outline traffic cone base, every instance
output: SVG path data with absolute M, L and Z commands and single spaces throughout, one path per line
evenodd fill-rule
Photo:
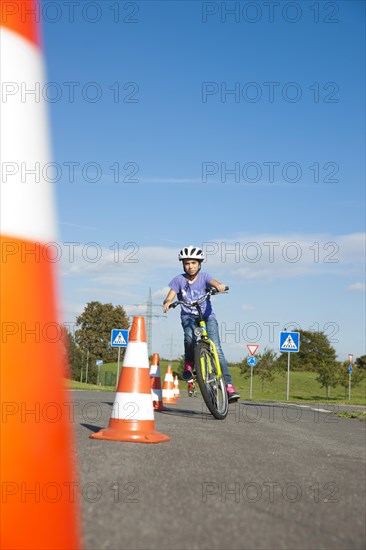
M 157 443 L 169 441 L 170 437 L 155 430 L 154 420 L 137 421 L 129 420 L 118 420 L 111 418 L 109 428 L 91 435 L 90 437 L 94 439 L 109 440 L 130 442 L 143 443 Z
M 153 407 L 155 411 L 166 411 L 170 410 L 168 408 L 164 406 L 163 401 L 153 401 Z

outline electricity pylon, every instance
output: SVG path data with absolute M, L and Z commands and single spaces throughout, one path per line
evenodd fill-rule
M 173 337 L 172 333 L 169 339 L 169 344 L 168 343 L 167 341 L 164 346 L 165 347 L 167 347 L 169 345 L 169 354 L 168 358 L 171 362 L 173 359 L 173 350 L 175 347 L 179 342 L 177 339 L 173 338 Z
M 146 313 L 147 333 L 148 355 L 151 356 L 152 354 L 152 318 L 156 318 L 161 317 L 166 318 L 167 316 L 165 315 L 153 314 L 152 309 L 154 307 L 162 307 L 161 304 L 152 304 L 152 298 L 151 287 L 149 289 L 148 299 L 146 305 Z M 137 306 L 141 306 L 141 304 L 134 304 Z

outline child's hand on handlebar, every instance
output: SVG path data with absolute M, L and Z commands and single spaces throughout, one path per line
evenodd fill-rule
M 171 301 L 167 301 L 163 303 L 163 312 L 166 313 L 168 311 L 171 304 Z
M 219 292 L 225 292 L 227 288 L 228 287 L 224 284 L 220 283 L 216 287 Z

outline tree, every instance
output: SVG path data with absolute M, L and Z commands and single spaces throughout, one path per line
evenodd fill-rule
M 345 388 L 345 399 L 347 396 L 349 385 L 349 376 L 348 369 L 350 364 L 348 360 L 338 364 L 338 383 Z M 365 376 L 365 371 L 359 367 L 356 360 L 353 366 L 351 377 L 351 387 L 354 387 L 360 384 L 363 380 Z
M 274 373 L 276 362 L 277 357 L 275 351 L 271 349 L 265 348 L 263 353 L 257 355 L 257 364 L 254 368 L 254 372 L 258 375 L 261 380 L 262 384 L 262 392 L 264 388 L 264 382 L 272 382 L 274 379 Z
M 71 379 L 80 381 L 81 377 L 81 371 L 84 365 L 83 362 L 83 355 L 82 351 L 76 343 L 75 338 L 70 331 L 67 336 L 68 359 Z
M 185 368 L 185 356 L 184 354 L 180 356 L 178 360 L 178 364 L 176 366 L 176 372 L 179 377 L 182 378 L 182 375 Z
M 69 369 L 69 377 L 73 380 L 86 382 L 86 370 L 88 366 L 88 383 L 97 383 L 97 369 L 95 361 L 96 361 L 95 357 L 91 354 L 81 349 L 78 345 L 72 333 L 68 332 L 66 336 L 66 341 L 67 357 Z
M 317 380 L 320 384 L 320 386 L 326 388 L 326 399 L 329 399 L 330 395 L 330 387 L 336 387 L 338 382 L 338 378 L 337 363 L 334 356 L 334 360 L 329 360 L 322 359 L 318 364 L 317 369 L 316 369 L 318 373 Z
M 331 345 L 326 334 L 322 332 L 306 331 L 300 330 L 300 347 L 299 352 L 295 353 L 291 352 L 291 370 L 314 371 L 318 371 L 323 361 L 326 364 L 334 364 L 336 355 L 334 348 Z M 280 370 L 287 370 L 287 352 L 281 352 L 281 354 L 276 361 L 276 367 Z
M 95 359 L 100 359 L 104 362 L 111 362 L 116 361 L 117 353 L 117 348 L 112 348 L 110 344 L 111 336 L 111 330 L 115 328 L 126 329 L 130 328 L 128 318 L 123 307 L 119 305 L 114 307 L 111 303 L 105 304 L 95 301 L 87 304 L 82 314 L 77 317 L 76 321 L 78 328 L 75 333 L 75 341 L 84 352 L 89 354 L 93 359 L 95 366 Z
M 355 366 L 360 369 L 366 372 L 366 355 L 364 355 L 357 358 L 356 359 L 354 363 Z
M 245 378 L 249 378 L 250 376 L 251 367 L 247 364 L 247 358 L 244 358 L 243 363 L 242 361 L 239 365 L 240 371 L 240 375 L 244 377 Z

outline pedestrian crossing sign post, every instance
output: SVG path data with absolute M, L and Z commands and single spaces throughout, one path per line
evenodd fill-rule
M 285 330 L 285 331 L 280 332 L 279 347 L 279 351 L 284 352 L 288 352 L 287 378 L 287 389 L 286 394 L 287 402 L 289 399 L 289 392 L 290 370 L 290 358 L 291 352 L 299 352 L 300 344 L 300 332 L 289 332 Z
M 117 375 L 116 380 L 116 388 L 118 385 L 119 380 L 120 360 L 120 352 L 122 347 L 127 347 L 128 341 L 128 330 L 120 329 L 112 329 L 111 334 L 111 347 L 117 347 L 118 349 Z

